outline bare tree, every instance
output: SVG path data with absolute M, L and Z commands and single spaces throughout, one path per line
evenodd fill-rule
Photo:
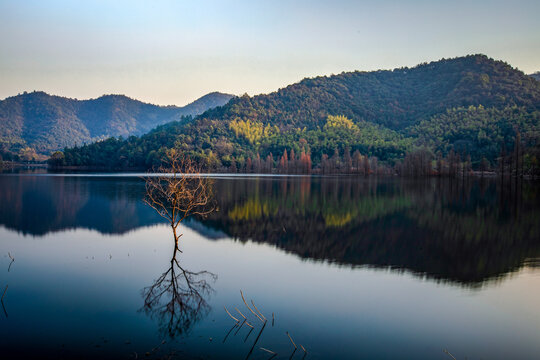
M 204 216 L 214 211 L 212 184 L 212 180 L 207 177 L 202 176 L 200 167 L 190 159 L 173 150 L 168 153 L 168 160 L 167 164 L 158 168 L 155 176 L 149 175 L 145 177 L 146 183 L 146 193 L 144 202 L 153 208 L 164 218 L 169 222 L 172 228 L 175 242 L 183 235 L 177 233 L 177 227 L 183 220 L 192 215 L 197 215 Z
M 185 269 L 181 266 L 177 258 L 179 251 L 179 238 L 183 235 L 177 233 L 178 226 L 183 220 L 192 215 L 205 216 L 214 210 L 212 184 L 210 179 L 201 175 L 200 167 L 188 158 L 184 157 L 172 149 L 168 154 L 168 160 L 167 164 L 157 169 L 157 175 L 149 175 L 145 178 L 146 182 L 146 193 L 144 202 L 153 208 L 170 223 L 174 238 L 174 249 L 169 268 L 150 286 L 143 289 L 144 305 L 142 311 L 160 320 L 162 330 L 172 337 L 187 330 L 197 321 L 207 314 L 210 308 L 204 296 L 212 291 L 209 280 L 216 280 L 216 275 L 206 271 L 193 272 Z

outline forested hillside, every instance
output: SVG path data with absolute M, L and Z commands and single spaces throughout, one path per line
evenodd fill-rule
M 263 171 L 271 166 L 285 172 L 301 172 L 309 166 L 322 171 L 339 168 L 347 172 L 368 161 L 372 170 L 378 161 L 392 166 L 404 160 L 407 154 L 421 150 L 431 158 L 447 156 L 452 150 L 463 157 L 469 156 L 473 168 L 486 161 L 494 167 L 502 148 L 512 150 L 518 132 L 525 145 L 533 146 L 537 140 L 540 117 L 540 83 L 503 62 L 493 60 L 481 54 L 421 64 L 413 68 L 368 72 L 352 72 L 307 79 L 270 94 L 251 97 L 246 95 L 233 99 L 223 107 L 210 110 L 186 123 L 172 123 L 156 129 L 146 135 L 125 140 L 112 139 L 87 146 L 66 150 L 65 158 L 59 162 L 68 165 L 127 167 L 149 167 L 161 163 L 167 150 L 174 147 L 190 155 L 210 169 L 221 170 Z
M 108 95 L 97 98 L 83 101 L 50 95 L 43 92 L 32 92 L 8 98 L 0 102 L 0 149 L 2 153 L 15 155 L 27 153 L 34 153 L 50 155 L 53 151 L 61 149 L 67 146 L 81 145 L 88 142 L 113 136 L 141 135 L 160 125 L 171 121 L 180 120 L 182 116 L 194 116 L 202 113 L 210 108 L 223 105 L 232 98 L 232 95 L 213 93 L 207 95 L 184 107 L 168 106 L 158 106 L 141 102 L 122 95 Z

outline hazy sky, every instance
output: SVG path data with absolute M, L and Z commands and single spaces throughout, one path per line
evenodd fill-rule
M 183 105 L 211 91 L 254 94 L 271 92 L 308 76 L 323 75 L 352 70 L 374 70 L 416 65 L 421 62 L 478 53 L 503 60 L 527 73 L 540 70 L 540 0 L 490 1 L 384 0 L 362 1 L 333 0 L 285 1 L 202 1 L 135 1 L 106 0 L 102 1 L 0 0 L 0 99 L 25 91 L 40 90 L 59 95 L 80 98 L 91 98 L 110 93 L 117 93 L 153 103 Z

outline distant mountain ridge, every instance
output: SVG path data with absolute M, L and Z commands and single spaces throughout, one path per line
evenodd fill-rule
M 408 153 L 426 148 L 434 155 L 440 152 L 444 156 L 453 150 L 463 156 L 470 154 L 473 166 L 477 168 L 484 157 L 494 167 L 502 148 L 513 149 L 516 132 L 520 132 L 527 145 L 534 145 L 540 129 L 540 83 L 507 63 L 478 54 L 420 64 L 412 68 L 400 68 L 389 70 L 344 72 L 337 75 L 308 78 L 269 94 L 236 97 L 223 106 L 206 112 L 187 123 L 174 122 L 162 126 L 141 137 L 125 141 L 114 139 L 67 151 L 63 161 L 66 165 L 111 167 L 152 167 L 164 160 L 166 149 L 175 147 L 211 169 L 252 171 L 253 161 L 260 165 L 260 158 L 275 167 L 280 166 L 282 153 L 294 151 L 295 157 L 303 152 L 310 154 L 313 166 L 321 168 L 322 160 L 334 167 L 344 166 L 354 152 L 392 164 L 403 160 Z M 289 171 L 283 164 L 281 171 Z
M 540 71 L 533 73 L 528 76 L 530 76 L 539 81 L 540 81 Z
M 33 148 L 37 153 L 47 154 L 65 147 L 77 145 L 113 136 L 125 137 L 144 134 L 157 126 L 172 121 L 180 121 L 183 116 L 196 116 L 211 108 L 226 104 L 234 96 L 217 92 L 210 93 L 183 107 L 171 106 L 159 106 L 142 102 L 123 95 L 105 95 L 95 99 L 80 100 L 51 95 L 40 91 L 36 91 L 7 98 L 0 102 L 0 150 L 15 152 L 25 147 Z

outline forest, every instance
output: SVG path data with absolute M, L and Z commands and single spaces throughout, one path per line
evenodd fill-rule
M 210 93 L 183 107 L 171 106 L 159 106 L 141 102 L 122 95 L 105 95 L 95 99 L 80 100 L 50 95 L 44 92 L 34 91 L 21 94 L 0 101 L 0 155 L 9 160 L 31 161 L 49 157 L 52 152 L 68 147 L 105 139 L 112 136 L 142 135 L 159 125 L 173 121 L 180 121 L 183 116 L 199 115 L 210 108 L 222 105 L 231 99 L 232 95 L 217 93 Z
M 206 111 L 200 115 L 159 126 L 145 135 L 106 139 L 86 145 L 68 148 L 52 155 L 50 163 L 56 166 L 79 166 L 114 169 L 150 169 L 161 165 L 170 149 L 175 148 L 197 161 L 207 170 L 221 172 L 332 173 L 456 174 L 512 168 L 516 176 L 515 156 L 510 156 L 517 147 L 521 175 L 533 175 L 538 172 L 540 111 L 540 82 L 505 63 L 479 54 L 421 64 L 413 68 L 368 72 L 359 71 L 306 79 L 267 95 L 233 97 L 226 105 Z

